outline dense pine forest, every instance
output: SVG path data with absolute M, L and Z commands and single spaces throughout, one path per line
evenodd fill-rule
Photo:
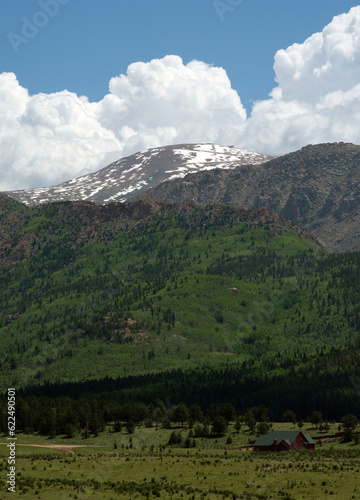
M 126 205 L 112 204 L 103 207 L 90 203 L 57 203 L 29 208 L 2 196 L 0 203 L 0 372 L 2 393 L 10 386 L 15 387 L 23 398 L 56 397 L 127 403 L 137 401 L 151 405 L 157 400 L 198 405 L 204 410 L 214 403 L 232 403 L 237 413 L 255 405 L 265 404 L 274 420 L 290 408 L 303 418 L 319 409 L 327 419 L 339 418 L 345 413 L 360 413 L 360 396 L 356 391 L 356 377 L 360 374 L 359 253 L 331 255 L 310 235 L 280 217 L 261 209 L 254 212 L 222 206 L 163 205 L 155 202 L 138 202 Z

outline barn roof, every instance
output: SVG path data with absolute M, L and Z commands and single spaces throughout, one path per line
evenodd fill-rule
M 255 440 L 254 446 L 269 446 L 273 445 L 275 439 L 279 443 L 283 441 L 287 442 L 290 446 L 295 440 L 297 436 L 301 433 L 303 434 L 307 442 L 313 445 L 315 442 L 308 434 L 301 431 L 272 431 L 265 435 L 260 435 L 256 441 Z

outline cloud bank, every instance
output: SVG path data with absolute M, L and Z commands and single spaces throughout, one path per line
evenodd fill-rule
M 316 33 L 302 44 L 295 44 L 276 53 L 274 66 L 276 85 L 267 100 L 255 102 L 249 118 L 224 69 L 212 66 L 200 61 L 184 64 L 180 57 L 172 55 L 145 63 L 137 62 L 130 65 L 126 73 L 110 79 L 109 92 L 100 102 L 91 102 L 85 97 L 66 91 L 50 94 L 30 95 L 19 83 L 13 73 L 0 73 L 0 191 L 52 185 L 98 169 L 120 157 L 149 147 L 188 142 L 212 142 L 220 144 L 230 144 L 267 154 L 283 154 L 311 143 L 342 141 L 360 143 L 360 19 L 360 7 L 355 7 L 347 13 L 338 16 L 320 33 Z
M 276 52 L 274 65 L 275 79 L 278 85 L 270 94 L 270 99 L 255 103 L 242 138 L 243 144 L 247 147 L 258 149 L 271 154 L 282 154 L 296 149 L 309 143 L 340 141 L 360 143 L 360 129 L 358 125 L 360 118 L 360 7 L 354 7 L 348 13 L 338 16 L 320 33 L 314 34 L 302 44 L 295 44 L 284 50 Z

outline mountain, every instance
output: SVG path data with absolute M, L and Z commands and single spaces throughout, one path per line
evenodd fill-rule
M 0 308 L 0 384 L 25 385 L 49 380 L 53 382 L 88 379 L 101 376 L 145 373 L 184 365 L 195 366 L 204 362 L 219 365 L 239 351 L 242 357 L 256 351 L 263 353 L 279 349 L 276 335 L 263 345 L 262 330 L 267 327 L 268 319 L 259 323 L 256 335 L 252 341 L 254 319 L 245 319 L 262 303 L 267 303 L 276 277 L 306 258 L 315 258 L 326 255 L 314 238 L 279 216 L 262 209 L 255 211 L 217 205 L 203 207 L 176 203 L 167 205 L 152 201 L 143 201 L 97 205 L 91 202 L 61 202 L 28 207 L 3 196 L 0 200 Z M 280 338 L 284 339 L 283 315 L 289 313 L 276 303 L 269 316 L 277 315 L 270 331 L 279 331 Z M 232 339 L 242 323 L 244 343 Z M 295 295 L 291 284 L 284 297 L 291 304 Z M 286 335 L 292 335 L 287 328 Z
M 136 200 L 149 198 L 165 203 L 169 202 L 206 204 L 219 203 L 251 209 L 264 208 L 270 212 L 276 212 L 293 223 L 315 234 L 331 252 L 338 252 L 360 250 L 360 146 L 342 143 L 310 145 L 298 151 L 276 158 L 258 154 L 235 148 L 208 144 L 189 144 L 156 148 L 143 151 L 119 160 L 97 172 L 48 188 L 40 188 L 3 193 L 16 200 L 29 205 L 68 200 L 85 200 L 103 204 L 119 201 Z
M 243 165 L 227 171 L 216 169 L 209 172 L 201 172 L 163 183 L 140 194 L 135 199 L 148 198 L 167 203 L 178 201 L 206 204 L 211 203 L 220 203 L 252 209 L 262 207 L 279 214 L 315 234 L 331 252 L 338 252 L 360 250 L 360 146 L 342 143 L 310 145 L 296 152 L 279 157 L 260 165 Z
M 339 411 L 351 412 L 360 405 L 349 378 L 357 375 L 360 357 L 360 322 L 358 311 L 360 296 L 360 252 L 328 255 L 312 236 L 279 215 L 261 208 L 254 211 L 222 205 L 163 204 L 152 200 L 97 205 L 89 201 L 52 203 L 28 207 L 1 194 L 0 202 L 0 392 L 5 393 L 7 386 L 48 396 L 60 395 L 106 399 L 153 401 L 157 398 L 199 403 L 204 406 L 221 401 L 233 401 L 241 411 L 255 404 L 268 404 L 278 416 L 290 407 L 306 417 L 315 408 L 325 412 L 328 418 L 339 418 Z
M 210 144 L 180 144 L 182 145 L 167 146 L 145 150 L 121 159 L 98 171 L 60 184 L 56 186 L 5 192 L 10 197 L 28 205 L 69 200 L 87 200 L 102 204 L 117 201 L 122 202 L 146 189 L 153 187 L 167 180 L 183 177 L 187 174 L 202 171 L 207 171 L 214 168 L 231 169 L 244 164 L 253 164 L 262 163 L 269 160 L 273 157 L 247 151 L 230 146 L 221 146 Z

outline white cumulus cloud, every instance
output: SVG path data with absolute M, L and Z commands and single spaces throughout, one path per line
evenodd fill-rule
M 320 33 L 314 34 L 302 44 L 295 44 L 276 53 L 274 66 L 276 86 L 266 100 L 256 102 L 248 119 L 239 95 L 232 87 L 225 70 L 196 60 L 185 64 L 179 56 L 171 55 L 148 62 L 137 62 L 130 65 L 125 73 L 110 79 L 109 92 L 100 102 L 89 102 L 87 98 L 67 91 L 50 94 L 29 95 L 12 73 L 0 73 L 0 190 L 5 190 L 52 185 L 98 169 L 118 158 L 146 148 L 178 143 L 210 142 L 235 145 L 263 153 L 280 154 L 295 150 L 309 143 L 344 141 L 360 143 L 360 9 L 360 5 L 337 17 Z
M 1 154 L 0 161 L 0 189 L 5 190 L 46 185 L 50 185 L 98 168 L 99 162 L 120 145 L 112 131 L 102 127 L 87 100 L 67 91 L 48 95 L 40 94 L 29 96 L 27 91 L 20 86 L 13 73 L 2 73 L 0 77 L 0 145 Z
M 299 148 L 309 143 L 313 143 L 342 141 L 360 143 L 360 78 L 360 7 L 354 7 L 348 13 L 337 16 L 321 33 L 314 34 L 302 44 L 295 44 L 284 50 L 276 52 L 274 65 L 275 79 L 278 85 L 271 93 L 268 100 L 256 102 L 246 125 L 246 129 L 241 138 L 243 146 L 271 154 L 282 154 Z
M 145 148 L 184 142 L 229 142 L 241 131 L 247 116 L 237 92 L 233 89 L 224 69 L 213 67 L 201 61 L 193 61 L 185 65 L 179 56 L 167 56 L 147 63 L 139 62 L 129 65 L 127 74 L 112 78 L 109 85 L 109 93 L 100 102 L 90 103 L 88 99 L 67 91 L 51 94 L 38 94 L 30 97 L 27 91 L 21 87 L 13 73 L 0 74 L 0 146 L 2 153 L 0 160 L 0 190 L 6 190 L 55 184 L 100 168 L 120 157 Z
M 316 33 L 302 44 L 294 44 L 287 49 L 278 51 L 275 57 L 274 69 L 276 74 L 276 80 L 282 90 L 283 99 L 294 99 L 315 102 L 323 95 L 341 89 L 345 91 L 349 90 L 360 82 L 360 7 L 355 7 L 348 13 L 335 17 L 331 23 L 325 27 L 322 33 Z

